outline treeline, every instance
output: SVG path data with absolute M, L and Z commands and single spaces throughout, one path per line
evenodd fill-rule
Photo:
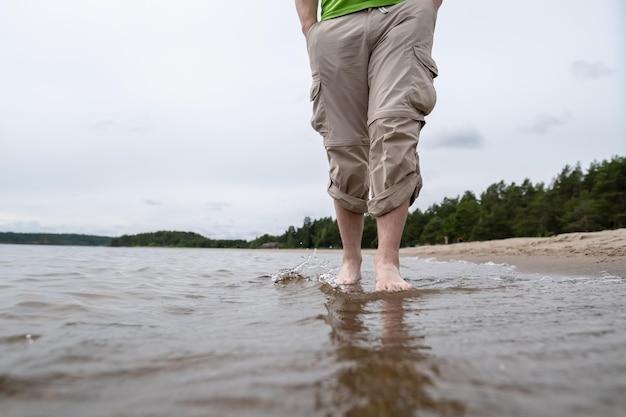
M 215 240 L 204 237 L 196 233 L 190 232 L 166 231 L 157 231 L 159 232 L 137 234 L 135 235 L 124 235 L 120 237 L 111 239 L 110 246 L 121 247 L 119 246 L 167 247 L 190 248 L 248 248 L 250 243 L 245 240 Z
M 61 245 L 84 246 L 108 246 L 112 238 L 108 237 L 76 234 L 54 234 L 32 233 L 0 232 L 0 244 L 22 244 L 45 245 Z
M 516 237 L 543 237 L 569 232 L 587 232 L 626 227 L 626 158 L 617 156 L 608 161 L 594 162 L 584 173 L 580 165 L 564 167 L 548 187 L 543 183 L 533 184 L 527 179 L 521 184 L 499 182 L 491 185 L 478 197 L 469 190 L 457 198 L 446 198 L 439 204 L 434 204 L 423 212 L 418 209 L 409 214 L 402 240 L 402 246 L 443 243 L 446 235 L 451 243 L 460 238 L 464 241 L 489 240 Z M 337 223 L 329 217 L 315 220 L 306 217 L 301 228 L 290 227 L 283 235 L 277 236 L 264 235 L 250 242 L 250 247 L 254 248 L 272 242 L 284 248 L 316 248 L 341 246 Z M 377 241 L 375 220 L 366 215 L 362 245 L 366 248 L 376 248 Z
M 588 232 L 626 227 L 626 158 L 615 156 L 611 160 L 592 163 L 585 173 L 579 165 L 564 167 L 548 187 L 543 183 L 533 184 L 528 178 L 520 184 L 499 182 L 491 185 L 478 196 L 469 191 L 455 198 L 446 198 L 439 204 L 434 204 L 423 212 L 418 209 L 409 213 L 402 239 L 402 246 L 410 246 L 443 243 L 446 236 L 450 242 L 500 239 L 514 237 L 543 237 L 569 232 Z M 209 248 L 341 248 L 341 242 L 337 221 L 330 217 L 313 220 L 307 216 L 301 227 L 290 226 L 283 234 L 277 236 L 266 234 L 250 241 L 242 240 L 213 240 L 192 232 L 164 231 L 121 236 L 116 238 L 70 234 L 42 234 L 0 233 L 0 243 L 61 245 L 186 247 Z M 366 215 L 362 243 L 363 248 L 377 248 L 376 221 Z

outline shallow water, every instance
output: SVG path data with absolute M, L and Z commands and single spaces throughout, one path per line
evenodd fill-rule
M 626 278 L 613 276 L 587 277 L 548 276 L 521 273 L 506 265 L 439 262 L 415 258 L 402 258 L 403 272 L 417 290 L 393 294 L 373 292 L 372 258 L 365 258 L 363 287 L 348 289 L 332 285 L 341 254 L 306 252 L 125 248 L 97 248 L 0 245 L 0 416 L 47 416 L 577 416 L 624 416 L 626 409 Z

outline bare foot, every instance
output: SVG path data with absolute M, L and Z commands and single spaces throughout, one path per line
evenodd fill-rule
M 361 261 L 344 261 L 341 267 L 338 275 L 336 280 L 337 284 L 344 285 L 350 285 L 358 283 L 361 279 Z
M 376 291 L 400 291 L 409 290 L 414 288 L 411 284 L 407 283 L 400 275 L 399 269 L 396 265 L 385 263 L 386 264 L 377 263 L 376 268 L 376 285 L 375 287 Z

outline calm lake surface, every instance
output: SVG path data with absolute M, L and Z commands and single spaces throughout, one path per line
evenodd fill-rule
M 222 250 L 30 246 L 0 245 L 0 417 L 237 416 L 586 416 L 626 416 L 626 278 L 614 276 L 577 277 L 523 274 L 505 265 L 440 262 L 415 258 L 402 258 L 404 276 L 418 289 L 394 294 L 373 292 L 373 258 L 365 257 L 363 286 L 355 289 L 336 288 L 332 283 L 340 262 L 340 253 Z

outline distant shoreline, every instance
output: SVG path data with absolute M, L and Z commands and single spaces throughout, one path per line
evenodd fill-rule
M 65 246 L 108 246 L 111 241 L 111 237 L 92 235 L 68 233 L 33 233 L 11 232 L 0 232 L 0 244 L 36 245 Z
M 400 248 L 400 257 L 416 257 L 441 261 L 461 260 L 476 263 L 490 262 L 515 266 L 521 272 L 584 276 L 600 276 L 608 274 L 626 278 L 626 228 L 593 232 L 582 232 L 561 234 L 553 237 L 537 238 L 522 237 L 480 242 L 469 242 Z M 82 241 L 70 243 L 26 242 L 4 242 L 0 240 L 1 244 L 91 246 L 108 246 L 101 240 L 95 245 L 93 239 L 111 239 L 101 236 L 62 234 L 31 234 L 49 238 L 54 236 L 59 238 L 80 237 Z M 341 253 L 341 249 L 237 249 L 272 252 L 280 251 L 310 253 L 314 251 L 321 253 Z M 376 249 L 364 249 L 364 254 L 372 255 L 376 254 Z M 0 235 L 13 234 L 10 232 L 2 232 Z M 92 240 L 88 244 L 83 240 Z

